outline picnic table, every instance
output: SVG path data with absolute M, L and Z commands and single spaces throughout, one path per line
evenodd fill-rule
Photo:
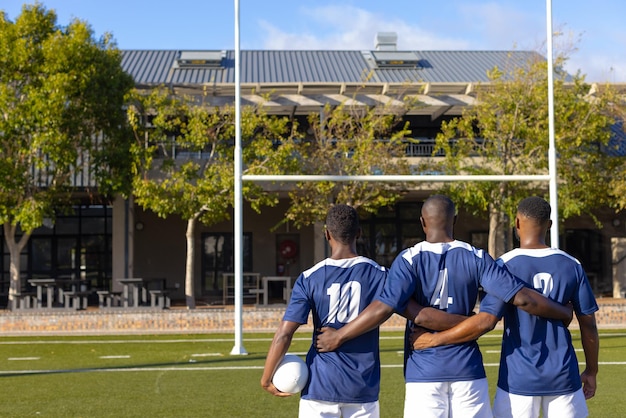
M 86 289 L 86 283 L 84 280 L 68 278 L 40 278 L 36 279 L 28 279 L 30 285 L 36 288 L 34 308 L 40 309 L 44 308 L 44 288 L 45 290 L 45 308 L 50 309 L 54 308 L 55 293 L 61 307 L 67 309 L 86 309 L 88 302 L 88 298 L 91 292 Z
M 123 285 L 122 298 L 122 307 L 126 308 L 131 307 L 139 307 L 140 301 L 140 292 L 143 288 L 144 280 L 140 278 L 121 278 L 116 280 Z
M 38 279 L 29 279 L 28 282 L 36 288 L 36 292 L 35 307 L 39 309 L 43 308 L 43 297 L 44 291 L 43 292 L 44 287 L 46 291 L 46 308 L 53 308 L 54 295 L 56 286 L 56 279 L 52 278 L 40 278 Z
M 157 307 L 164 308 L 168 308 L 170 304 L 169 291 L 165 288 L 166 278 L 121 278 L 116 280 L 123 286 L 121 298 L 122 307 L 127 308 L 131 307 L 136 308 L 143 306 Z M 150 300 L 147 299 L 149 294 Z

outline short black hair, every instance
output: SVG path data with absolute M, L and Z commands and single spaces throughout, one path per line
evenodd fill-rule
M 517 209 L 518 213 L 527 217 L 535 220 L 540 223 L 546 222 L 550 219 L 551 207 L 549 203 L 544 199 L 540 197 L 536 196 L 532 196 L 524 199 L 520 202 Z
M 453 219 L 456 215 L 456 208 L 454 202 L 447 196 L 438 194 L 434 194 L 427 198 L 422 207 L 423 210 L 433 210 L 441 216 L 445 217 L 447 219 Z
M 344 244 L 350 244 L 357 236 L 360 227 L 359 218 L 356 210 L 351 206 L 344 204 L 335 204 L 329 210 L 326 219 L 326 227 L 334 239 Z

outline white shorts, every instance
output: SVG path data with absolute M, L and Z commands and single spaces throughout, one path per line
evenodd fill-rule
M 300 399 L 299 408 L 299 418 L 379 418 L 380 414 L 379 405 L 378 401 L 366 403 L 341 403 L 321 401 L 316 400 Z
M 416 417 L 423 418 L 446 418 L 450 417 L 459 418 L 471 417 L 476 418 L 492 418 L 487 378 L 477 380 L 449 382 L 412 382 L 406 383 L 406 387 L 404 411 L 404 418 Z
M 588 416 L 588 410 L 585 398 L 582 389 L 569 394 L 552 396 L 528 396 L 512 394 L 497 387 L 493 408 L 495 417 L 500 418 L 538 418 L 541 411 L 544 418 L 583 418 Z

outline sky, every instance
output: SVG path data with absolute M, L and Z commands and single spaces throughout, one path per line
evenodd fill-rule
M 450 0 L 438 1 L 404 0 L 347 0 L 341 1 L 319 0 L 239 0 L 240 49 L 373 50 L 377 32 L 397 32 L 399 50 L 535 50 L 546 56 L 547 28 L 547 0 Z M 234 49 L 235 17 L 234 10 L 235 0 L 40 0 L 45 7 L 56 11 L 59 25 L 65 25 L 75 18 L 88 22 L 97 38 L 106 32 L 112 34 L 120 49 L 160 49 L 211 50 Z M 551 0 L 554 52 L 565 52 L 570 57 L 565 69 L 571 73 L 581 72 L 589 82 L 626 82 L 626 0 Z M 16 0 L 0 0 L 0 7 L 12 22 L 20 14 L 22 5 L 35 3 Z

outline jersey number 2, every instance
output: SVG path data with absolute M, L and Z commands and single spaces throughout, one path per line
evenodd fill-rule
M 330 298 L 329 305 L 328 323 L 334 323 L 338 322 L 343 323 L 348 323 L 357 317 L 359 312 L 361 291 L 361 283 L 354 281 L 346 282 L 342 287 L 339 283 L 333 283 L 327 290 L 327 294 Z

